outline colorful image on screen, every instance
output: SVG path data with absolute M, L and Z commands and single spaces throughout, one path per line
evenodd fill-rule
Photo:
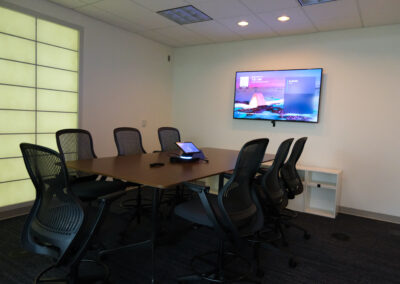
M 189 154 L 192 153 L 197 153 L 201 151 L 191 142 L 176 142 L 176 143 L 181 150 L 185 153 Z
M 233 117 L 235 118 L 289 121 L 318 122 L 318 117 L 321 85 L 322 69 L 308 69 L 269 71 L 262 71 L 240 72 L 236 72 L 234 110 Z

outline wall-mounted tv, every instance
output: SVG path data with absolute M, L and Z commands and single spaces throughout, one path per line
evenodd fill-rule
M 322 68 L 314 69 L 273 70 L 269 71 L 244 71 L 236 72 L 234 105 L 233 118 L 242 119 L 279 121 L 291 121 L 317 123 L 319 118 L 319 110 L 322 74 Z

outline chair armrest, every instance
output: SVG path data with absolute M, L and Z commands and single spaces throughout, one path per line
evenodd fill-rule
M 123 190 L 104 195 L 98 197 L 97 200 L 101 202 L 111 202 L 126 194 L 126 191 L 121 191 Z
M 197 193 L 201 193 L 203 192 L 208 193 L 210 189 L 210 187 L 208 186 L 204 186 L 192 183 L 186 182 L 184 182 L 183 185 L 189 189 Z

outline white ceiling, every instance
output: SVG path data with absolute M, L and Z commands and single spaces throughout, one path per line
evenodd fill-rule
M 48 0 L 92 17 L 173 47 L 260 38 L 334 30 L 365 27 L 400 23 L 400 0 L 337 0 L 333 2 L 302 7 L 297 0 Z M 157 11 L 184 6 L 191 4 L 211 17 L 212 21 L 183 25 L 179 25 L 155 13 Z M 277 21 L 277 17 L 286 14 L 292 19 L 284 23 Z M 245 20 L 249 22 L 248 26 L 243 28 L 236 25 L 239 20 Z

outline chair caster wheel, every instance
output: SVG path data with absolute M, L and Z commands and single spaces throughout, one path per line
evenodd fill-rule
M 289 267 L 291 268 L 295 268 L 298 264 L 293 258 L 290 258 L 289 261 Z
M 266 274 L 265 273 L 263 270 L 259 269 L 257 269 L 256 274 L 257 277 L 260 278 L 264 278 L 262 277 Z
M 305 233 L 303 237 L 305 240 L 309 240 L 311 237 L 312 236 L 308 233 Z

